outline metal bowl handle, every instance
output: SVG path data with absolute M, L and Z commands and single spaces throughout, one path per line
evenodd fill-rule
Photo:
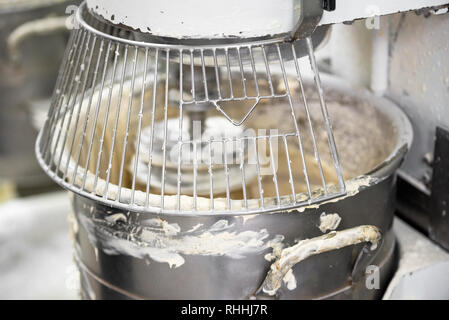
M 296 245 L 283 249 L 275 262 L 271 266 L 270 270 L 261 286 L 256 293 L 256 298 L 267 298 L 274 297 L 281 286 L 284 278 L 289 271 L 297 264 L 312 256 L 365 242 L 370 244 L 369 251 L 376 250 L 382 238 L 380 231 L 377 227 L 369 225 L 365 225 L 341 231 L 335 231 L 319 237 L 300 241 Z M 355 267 L 359 270 L 362 263 L 368 261 L 361 256 L 366 254 L 366 250 L 362 250 L 361 254 Z

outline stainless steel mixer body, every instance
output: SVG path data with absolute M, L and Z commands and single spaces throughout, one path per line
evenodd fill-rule
M 76 260 L 81 274 L 81 295 L 83 299 L 249 299 L 254 296 L 258 298 L 285 299 L 377 299 L 381 297 L 394 270 L 395 262 L 395 242 L 392 226 L 394 210 L 394 171 L 392 166 L 390 176 L 385 180 L 367 188 L 353 197 L 302 212 L 297 211 L 258 215 L 249 219 L 243 216 L 212 216 L 204 217 L 147 215 L 143 217 L 135 213 L 111 208 L 79 196 L 74 196 L 73 207 L 78 225 L 74 234 Z M 314 256 L 294 266 L 293 273 L 298 286 L 290 291 L 285 284 L 278 291 L 276 297 L 256 294 L 266 277 L 272 263 L 264 258 L 273 251 L 267 243 L 278 235 L 283 235 L 283 244 L 287 246 L 294 245 L 298 239 L 309 239 L 322 235 L 319 227 L 321 212 L 338 212 L 342 219 L 341 230 L 367 224 L 378 226 L 382 231 L 383 242 L 371 257 L 366 257 L 368 264 L 356 265 L 357 256 L 364 255 L 364 244 L 353 246 Z M 174 237 L 185 242 L 190 237 L 200 237 L 220 225 L 225 225 L 226 229 L 216 230 L 218 239 L 223 231 L 237 235 L 248 233 L 255 234 L 255 239 L 247 238 L 248 242 L 258 240 L 264 243 L 238 258 L 223 254 L 217 240 L 203 236 L 205 240 L 217 245 L 216 252 L 181 254 L 184 263 L 180 266 L 171 268 L 167 262 L 157 262 L 158 254 L 145 254 L 145 241 L 139 244 L 133 240 L 133 232 L 146 225 L 145 220 L 160 219 L 170 225 L 177 224 L 182 231 Z M 380 280 L 378 289 L 367 287 L 366 274 L 369 265 L 378 268 Z M 166 249 L 174 255 L 183 250 L 182 246 Z M 108 217 L 116 215 L 124 217 L 112 224 Z M 198 225 L 202 227 L 195 233 L 188 233 Z M 165 239 L 164 230 L 159 228 L 160 238 Z M 226 241 L 234 241 L 229 237 L 220 244 L 226 246 Z
M 409 121 L 393 103 L 366 93 L 357 93 L 341 84 L 338 79 L 324 81 L 326 89 L 342 94 L 346 97 L 357 96 L 364 109 L 374 108 L 386 116 L 384 133 L 392 129 L 398 135 L 396 142 L 383 162 L 365 176 L 358 177 L 348 182 L 351 195 L 319 206 L 297 210 L 252 215 L 166 214 L 144 214 L 116 209 L 77 195 L 73 197 L 73 210 L 72 228 L 75 245 L 75 257 L 81 273 L 82 297 L 88 299 L 246 299 L 254 297 L 261 299 L 367 299 L 380 298 L 395 266 L 395 240 L 392 232 L 396 171 L 402 162 L 412 139 L 412 132 Z M 375 226 L 382 232 L 382 239 L 374 251 L 364 243 L 356 244 L 315 255 L 293 266 L 292 272 L 296 287 L 286 280 L 274 295 L 267 295 L 261 288 L 273 262 L 267 260 L 280 255 L 303 239 L 315 239 L 323 234 L 320 228 L 322 213 L 339 215 L 341 219 L 337 232 L 365 225 Z M 369 278 L 368 270 L 377 270 L 379 288 Z

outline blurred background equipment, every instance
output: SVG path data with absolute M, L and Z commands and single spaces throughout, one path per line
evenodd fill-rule
M 80 281 L 71 257 L 70 240 L 66 217 L 71 205 L 65 192 L 45 193 L 57 189 L 55 184 L 41 171 L 34 154 L 35 140 L 48 111 L 52 94 L 69 35 L 70 15 L 81 1 L 52 0 L 0 0 L 0 249 L 2 253 L 0 260 L 0 299 L 77 299 L 76 283 Z
M 67 16 L 66 9 L 80 1 L 46 0 L 42 1 L 26 0 L 1 0 L 0 5 L 0 157 L 0 178 L 13 186 L 18 195 L 30 195 L 54 188 L 53 183 L 40 171 L 33 152 L 37 133 L 42 125 L 39 118 L 45 118 L 58 73 L 58 66 L 63 57 L 70 30 L 66 26 Z

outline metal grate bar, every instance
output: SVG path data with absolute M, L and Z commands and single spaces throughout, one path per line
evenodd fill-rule
M 173 47 L 133 41 L 134 34 L 93 19 L 97 27 L 81 20 L 80 29 L 73 31 L 47 119 L 37 149 L 39 162 L 56 182 L 81 195 L 115 207 L 142 212 L 215 214 L 257 213 L 293 209 L 329 200 L 345 195 L 346 191 L 330 119 L 315 59 L 313 45 L 310 39 L 299 40 L 308 51 L 308 58 L 316 81 L 307 83 L 303 80 L 301 66 L 298 60 L 298 44 L 277 43 L 272 41 L 212 47 Z M 308 88 L 317 94 L 310 100 Z M 322 123 L 322 129 L 314 125 L 318 120 Z M 335 174 L 329 172 L 329 168 L 335 168 Z M 324 135 L 327 143 L 320 144 Z M 87 13 L 77 18 L 89 17 Z

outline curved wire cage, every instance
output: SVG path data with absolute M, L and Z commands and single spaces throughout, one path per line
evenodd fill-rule
M 312 40 L 308 38 L 291 43 L 278 39 L 216 45 L 189 46 L 145 41 L 144 34 L 106 23 L 91 15 L 84 4 L 79 10 L 55 91 L 46 123 L 39 136 L 36 148 L 38 160 L 45 171 L 60 185 L 76 193 L 107 205 L 132 211 L 173 214 L 250 214 L 291 209 L 326 201 L 346 194 L 345 185 L 315 59 Z M 315 80 L 312 85 L 304 86 L 299 58 L 306 49 Z

